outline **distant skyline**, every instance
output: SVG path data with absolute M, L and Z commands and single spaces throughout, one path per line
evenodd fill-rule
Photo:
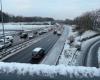
M 56 19 L 63 19 L 63 20 L 67 18 L 72 19 L 73 19 L 78 16 L 88 11 L 90 11 L 95 10 L 100 8 L 100 0 L 2 0 L 3 4 L 3 11 L 13 15 L 28 16 L 35 16 L 48 17 L 52 17 Z

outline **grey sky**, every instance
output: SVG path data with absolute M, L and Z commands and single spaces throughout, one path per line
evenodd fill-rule
M 15 15 L 30 16 L 35 16 L 50 17 L 54 17 L 56 19 L 64 19 L 68 18 L 72 19 L 79 15 L 80 15 L 85 12 L 87 11 L 96 10 L 94 9 L 99 9 L 100 7 L 100 0 L 2 0 L 3 2 L 3 10 L 8 13 Z

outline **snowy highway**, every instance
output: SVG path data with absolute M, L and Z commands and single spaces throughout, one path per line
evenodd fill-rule
M 69 33 L 69 26 L 66 26 L 65 24 L 64 29 L 64 30 L 61 37 L 60 38 L 53 47 L 48 54 L 49 55 L 45 57 L 41 63 L 42 64 L 55 65 L 59 64 L 58 63 L 58 60 L 62 52 L 65 42 L 66 39 Z M 52 58 L 52 59 L 51 60 L 51 58 Z
M 50 35 L 49 33 L 47 37 L 42 39 L 36 43 L 30 46 L 26 49 L 25 49 L 14 55 L 3 61 L 6 62 L 15 62 L 26 63 L 30 63 L 30 62 L 32 55 L 32 50 L 37 47 L 41 47 L 45 49 L 46 50 L 45 53 L 47 54 L 49 50 L 50 50 L 57 40 L 58 40 L 59 36 L 55 35 L 52 33 L 50 33 Z

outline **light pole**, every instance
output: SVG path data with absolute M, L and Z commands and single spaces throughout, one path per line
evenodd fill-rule
M 2 27 L 3 33 L 4 45 L 5 47 L 5 34 L 4 25 L 3 21 L 4 21 L 3 17 L 4 19 L 3 15 L 2 6 L 2 0 L 0 0 L 1 10 L 1 17 Z

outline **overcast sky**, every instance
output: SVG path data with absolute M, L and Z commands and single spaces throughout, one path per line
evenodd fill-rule
M 98 9 L 100 8 L 100 0 L 2 0 L 3 2 L 3 11 L 4 11 L 11 14 L 15 15 L 30 16 L 35 16 L 50 17 L 54 17 L 56 19 L 64 19 L 68 18 L 72 19 L 79 15 L 80 15 L 85 12 L 93 10 Z

